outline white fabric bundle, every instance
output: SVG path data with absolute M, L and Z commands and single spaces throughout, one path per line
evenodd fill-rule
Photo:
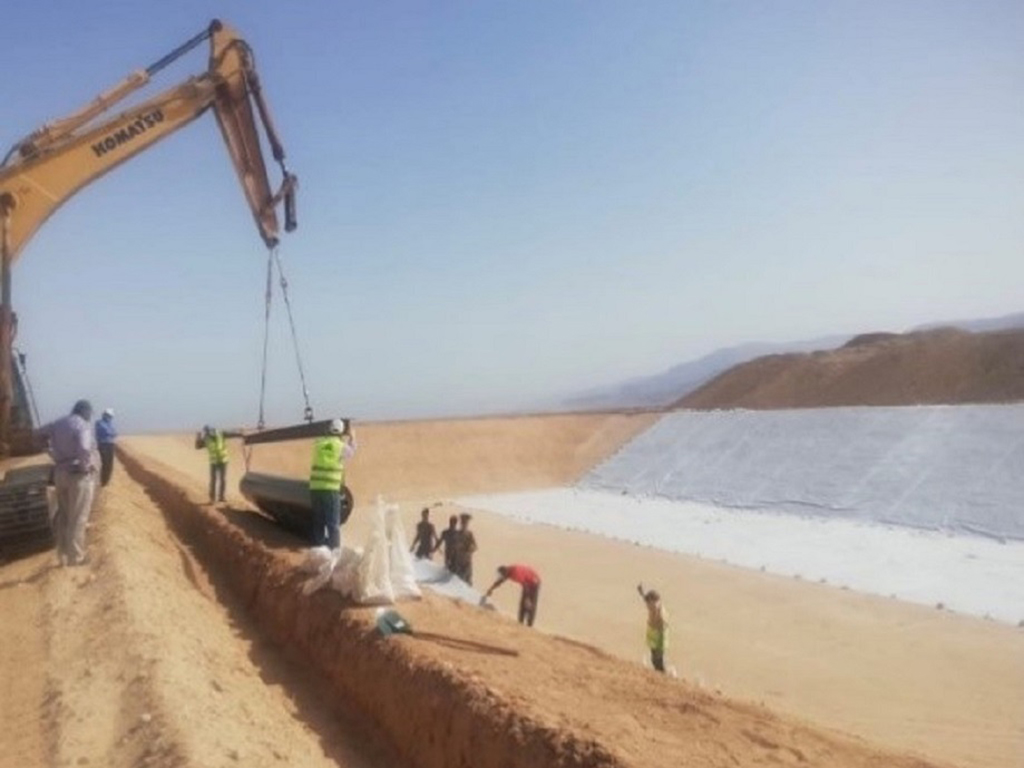
M 416 582 L 415 574 L 411 556 L 408 550 L 398 506 L 390 503 L 386 508 L 384 515 L 385 519 L 387 536 L 389 542 L 390 566 L 390 582 L 396 599 L 417 599 L 422 597 L 422 593 Z
M 324 546 L 309 548 L 300 567 L 301 572 L 311 574 L 302 587 L 303 594 L 309 595 L 328 584 L 337 591 L 358 603 L 366 605 L 392 605 L 396 599 L 419 599 L 422 594 L 416 582 L 416 576 L 397 505 L 385 503 L 382 497 L 378 496 L 370 535 L 364 549 L 343 547 L 333 551 Z

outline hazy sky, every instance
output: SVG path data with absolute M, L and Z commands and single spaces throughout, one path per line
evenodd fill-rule
M 730 344 L 906 328 L 933 320 L 994 316 L 1024 310 L 1024 2 L 959 2 L 599 2 L 93 2 L 52 1 L 10 5 L 0 27 L 0 99 L 4 148 L 45 121 L 71 112 L 136 68 L 147 66 L 221 16 L 248 39 L 300 188 L 300 230 L 282 241 L 310 389 L 318 416 L 399 417 L 497 411 L 663 369 Z M 203 422 L 253 424 L 258 406 L 265 252 L 210 114 L 79 193 L 28 244 L 14 272 L 15 306 L 22 320 L 19 339 L 45 419 L 64 413 L 79 395 L 119 409 L 125 429 L 190 428 Z M 277 303 L 269 385 L 271 422 L 300 420 L 302 403 L 281 303 Z M 155 88 L 170 86 L 205 68 L 205 46 L 157 77 Z

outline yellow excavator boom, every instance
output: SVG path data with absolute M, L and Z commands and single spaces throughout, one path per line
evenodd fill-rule
M 287 170 L 283 148 L 274 128 L 260 86 L 251 48 L 230 26 L 215 20 L 203 31 L 144 70 L 136 71 L 74 113 L 47 123 L 13 145 L 0 163 L 0 457 L 11 454 L 12 436 L 12 350 L 15 322 L 12 310 L 11 267 L 20 256 L 29 240 L 57 209 L 81 189 L 212 109 L 260 235 L 268 248 L 277 245 L 280 233 L 277 209 L 283 202 L 286 231 L 294 230 L 296 178 Z M 154 74 L 208 39 L 211 46 L 207 70 L 109 118 L 107 112 L 148 83 Z M 260 137 L 266 141 L 282 174 L 277 190 L 270 185 Z
M 280 233 L 275 204 L 293 192 L 296 182 L 284 165 L 284 153 L 271 123 L 259 85 L 250 48 L 229 26 L 215 21 L 204 36 L 212 42 L 208 71 L 100 123 L 96 117 L 149 81 L 148 71 L 140 71 L 102 95 L 78 113 L 45 126 L 14 146 L 0 169 L 0 207 L 7 211 L 7 254 L 13 264 L 30 238 L 55 210 L 79 190 L 191 122 L 212 107 L 262 239 L 269 247 L 276 244 Z M 257 104 L 267 138 L 282 169 L 282 187 L 275 192 L 270 185 L 251 102 Z

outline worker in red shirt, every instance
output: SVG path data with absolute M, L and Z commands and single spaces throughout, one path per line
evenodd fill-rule
M 538 573 L 531 567 L 519 564 L 514 564 L 506 566 L 498 566 L 498 578 L 485 594 L 481 602 L 485 602 L 489 598 L 493 591 L 507 580 L 511 580 L 521 585 L 522 590 L 519 607 L 518 622 L 532 627 L 535 619 L 541 581 Z

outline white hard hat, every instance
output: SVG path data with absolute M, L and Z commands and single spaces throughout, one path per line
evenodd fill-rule
M 111 408 L 106 408 L 103 412 L 102 416 L 106 416 L 113 417 L 114 415 L 114 410 Z
M 332 419 L 328 427 L 328 432 L 331 434 L 335 434 L 340 435 L 344 433 L 345 429 L 345 425 L 342 419 L 334 418 L 336 419 Z

